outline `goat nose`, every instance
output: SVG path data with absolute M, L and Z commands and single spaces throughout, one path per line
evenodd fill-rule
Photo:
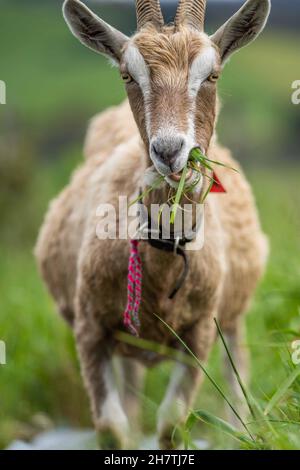
M 158 138 L 153 141 L 151 145 L 151 153 L 157 158 L 167 165 L 172 169 L 172 167 L 176 161 L 176 160 L 184 145 L 184 139 L 180 137 L 174 137 L 171 139 L 166 139 Z

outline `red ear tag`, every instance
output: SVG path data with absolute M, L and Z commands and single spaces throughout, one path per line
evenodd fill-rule
M 213 172 L 213 176 L 214 182 L 213 184 L 210 192 L 219 193 L 226 193 L 226 191 L 224 187 L 221 183 L 215 172 Z

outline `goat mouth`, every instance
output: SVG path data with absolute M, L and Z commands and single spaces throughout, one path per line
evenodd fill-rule
M 183 170 L 179 171 L 181 172 L 171 174 L 170 173 L 169 178 L 176 182 L 179 182 L 181 179 Z M 193 174 L 193 170 L 190 168 L 189 168 L 186 175 L 185 181 L 187 182 L 191 179 Z

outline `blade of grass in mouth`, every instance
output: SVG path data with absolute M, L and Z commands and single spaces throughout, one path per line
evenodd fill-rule
M 181 200 L 184 193 L 186 179 L 188 170 L 191 168 L 195 171 L 203 174 L 209 178 L 210 182 L 209 186 L 206 192 L 202 198 L 201 203 L 205 203 L 204 202 L 211 190 L 214 180 L 213 178 L 207 175 L 201 171 L 201 168 L 197 168 L 197 163 L 199 163 L 205 168 L 213 172 L 212 164 L 218 165 L 232 170 L 237 172 L 239 171 L 223 163 L 216 161 L 210 159 L 203 154 L 198 146 L 190 151 L 188 162 L 182 171 L 182 172 L 179 184 L 175 195 L 173 199 L 173 205 L 170 217 L 170 223 L 174 225 L 176 217 L 177 212 L 180 205 Z M 157 180 L 147 189 L 133 201 L 130 203 L 130 207 L 148 195 L 155 189 L 157 189 L 164 180 L 164 176 L 159 176 Z M 170 198 L 166 203 L 168 204 L 171 200 Z
M 184 188 L 187 173 L 188 169 L 188 166 L 186 165 L 183 170 L 182 173 L 178 188 L 176 194 L 174 204 L 172 208 L 170 221 L 172 225 L 173 224 L 174 224 L 178 208 L 179 207 Z
M 238 172 L 238 170 L 232 167 L 221 162 L 216 161 L 210 159 L 201 152 L 200 148 L 196 147 L 198 148 L 191 149 L 193 150 L 190 153 L 190 160 L 200 162 L 204 166 L 209 169 L 212 170 L 211 163 L 217 165 L 230 169 L 236 172 Z
M 163 176 L 159 176 L 157 180 L 147 189 L 134 200 L 129 204 L 129 207 L 133 206 L 135 204 L 143 199 L 148 195 L 155 189 L 157 189 L 164 180 L 164 178 Z

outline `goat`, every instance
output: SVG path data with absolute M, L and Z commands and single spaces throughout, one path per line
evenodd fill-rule
M 187 252 L 191 268 L 185 283 L 173 301 L 167 297 L 181 269 L 181 258 L 154 248 L 147 243 L 141 243 L 140 251 L 143 267 L 143 290 L 140 334 L 143 339 L 178 349 L 180 345 L 170 330 L 156 317 L 155 313 L 176 332 L 204 364 L 216 339 L 215 317 L 229 340 L 229 345 L 241 375 L 246 376 L 246 355 L 242 345 L 243 317 L 265 268 L 268 254 L 268 241 L 261 228 L 252 191 L 240 167 L 227 150 L 218 145 L 215 130 L 218 112 L 217 81 L 230 55 L 256 38 L 265 26 L 270 10 L 270 0 L 248 0 L 236 14 L 210 37 L 203 32 L 206 0 L 180 0 L 174 23 L 165 26 L 159 0 L 136 0 L 138 32 L 129 38 L 103 21 L 78 0 L 66 0 L 63 7 L 65 19 L 74 35 L 87 47 L 112 59 L 118 67 L 128 95 L 126 102 L 97 116 L 91 124 L 85 144 L 86 161 L 74 174 L 70 183 L 51 205 L 39 235 L 35 252 L 41 273 L 61 313 L 74 331 L 84 382 L 90 399 L 93 418 L 102 448 L 112 449 L 127 446 L 129 423 L 137 413 L 144 366 L 150 366 L 165 358 L 124 342 L 116 334 L 122 327 L 122 313 L 125 309 L 128 261 L 128 240 L 99 240 L 96 235 L 98 205 L 107 202 L 117 207 L 119 194 L 132 199 L 142 184 L 144 172 L 152 165 L 165 179 L 163 185 L 148 196 L 147 208 L 154 201 L 165 202 L 169 186 L 177 180 L 187 162 L 191 149 L 198 146 L 212 160 L 237 168 L 239 173 L 220 167 L 217 173 L 227 193 L 220 195 L 209 194 L 205 202 L 205 243 L 201 250 Z M 173 448 L 172 433 L 175 425 L 184 421 L 192 404 L 203 375 L 200 369 L 177 361 L 166 395 L 159 408 L 157 424 L 160 447 L 164 449 Z M 117 388 L 112 360 L 115 355 L 119 357 L 126 386 L 122 396 Z M 190 197 L 195 206 L 206 189 L 208 182 L 203 177 Z M 229 377 L 236 394 L 240 394 L 232 370 L 228 367 Z

